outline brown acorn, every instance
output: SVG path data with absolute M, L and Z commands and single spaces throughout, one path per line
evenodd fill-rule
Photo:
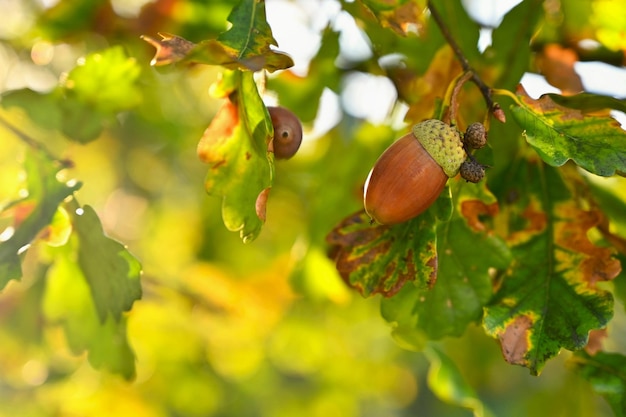
M 412 133 L 408 133 L 394 143 L 381 155 L 371 171 L 366 181 L 364 198 L 366 211 L 373 220 L 381 224 L 397 224 L 408 220 L 418 215 L 427 209 L 439 196 L 446 184 L 448 177 L 442 169 L 415 138 Z
M 275 159 L 289 159 L 295 154 L 301 145 L 302 137 L 302 126 L 297 116 L 289 110 L 283 107 L 266 107 L 271 118 L 274 131 L 274 136 L 268 147 L 269 150 L 274 152 Z

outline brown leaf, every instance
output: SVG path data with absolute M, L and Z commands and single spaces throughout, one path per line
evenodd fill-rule
M 536 57 L 536 64 L 539 70 L 550 84 L 560 89 L 563 95 L 571 95 L 583 91 L 583 87 L 581 79 L 575 70 L 574 65 L 578 60 L 578 54 L 572 49 L 563 47 L 557 44 L 547 44 L 543 49 Z
M 529 240 L 534 236 L 540 233 L 542 233 L 547 226 L 547 216 L 540 206 L 539 202 L 533 199 L 529 203 L 528 205 L 521 214 L 521 216 L 526 222 L 523 229 L 512 233 L 506 238 L 510 245 L 513 246 L 518 245 Z
M 589 288 L 594 289 L 598 281 L 607 281 L 616 277 L 621 271 L 621 264 L 619 260 L 612 258 L 613 250 L 609 248 L 596 246 L 589 240 L 588 231 L 601 223 L 602 214 L 597 211 L 583 211 L 572 205 L 557 205 L 557 215 L 566 221 L 555 222 L 555 243 L 566 250 L 586 255 L 578 267 Z
M 412 79 L 405 85 L 396 85 L 403 96 L 410 97 L 410 106 L 405 119 L 416 122 L 432 116 L 433 105 L 436 101 L 436 99 L 445 97 L 447 87 L 462 70 L 461 66 L 455 57 L 451 48 L 446 45 L 438 50 L 428 69 L 424 75 L 416 79 Z
M 419 7 L 417 3 L 411 1 L 390 11 L 381 12 L 379 18 L 383 27 L 388 27 L 400 35 L 405 36 L 409 33 L 419 33 L 423 24 L 423 8 Z
M 156 53 L 154 57 L 151 61 L 151 65 L 156 66 L 161 66 L 176 62 L 184 58 L 195 46 L 195 44 L 179 36 L 166 33 L 157 33 L 162 39 L 158 40 L 146 35 L 142 35 L 141 38 L 156 48 Z

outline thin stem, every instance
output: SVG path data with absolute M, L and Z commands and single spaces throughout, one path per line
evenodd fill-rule
M 450 124 L 456 125 L 456 116 L 459 104 L 457 98 L 463 85 L 471 78 L 471 72 L 464 72 L 461 76 L 456 79 L 452 89 L 449 102 L 450 104 L 449 110 L 449 114 Z
M 45 146 L 28 135 L 7 121 L 4 117 L 0 116 L 0 124 L 2 125 L 14 134 L 18 138 L 33 149 L 37 151 L 41 152 L 48 158 L 52 161 L 58 162 L 61 166 L 65 167 L 69 167 L 73 165 L 71 161 L 67 160 L 59 159 L 48 150 Z
M 464 71 L 471 74 L 471 80 L 479 89 L 484 98 L 488 108 L 495 118 L 502 122 L 505 122 L 505 117 L 503 112 L 498 103 L 494 102 L 491 96 L 491 88 L 485 84 L 472 67 L 446 25 L 437 9 L 431 0 L 429 0 L 428 5 L 431 15 L 438 26 L 447 42 L 452 49 L 455 55 L 459 61 Z

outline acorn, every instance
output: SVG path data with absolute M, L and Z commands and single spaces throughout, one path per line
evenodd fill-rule
M 475 149 L 479 149 L 485 146 L 487 142 L 487 134 L 485 128 L 483 124 L 479 122 L 474 122 L 467 127 L 463 140 L 468 147 Z
M 412 132 L 405 135 L 388 147 L 378 159 L 367 177 L 364 192 L 364 204 L 367 214 L 377 223 L 391 225 L 407 221 L 421 214 L 436 200 L 443 190 L 448 179 L 457 175 L 461 165 L 467 158 L 459 132 L 454 128 L 439 120 L 431 119 L 422 122 L 414 126 Z
M 273 151 L 276 159 L 289 159 L 295 154 L 301 145 L 303 132 L 301 123 L 298 117 L 291 111 L 283 107 L 267 107 L 272 122 L 274 133 L 273 137 L 268 146 L 268 150 Z

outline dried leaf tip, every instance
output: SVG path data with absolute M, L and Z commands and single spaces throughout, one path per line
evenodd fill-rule
M 146 35 L 142 35 L 140 38 L 156 48 L 156 53 L 150 64 L 153 66 L 161 66 L 173 63 L 179 61 L 184 58 L 195 45 L 195 44 L 181 37 L 167 33 L 163 33 L 159 32 L 158 34 L 162 40 L 158 40 Z

